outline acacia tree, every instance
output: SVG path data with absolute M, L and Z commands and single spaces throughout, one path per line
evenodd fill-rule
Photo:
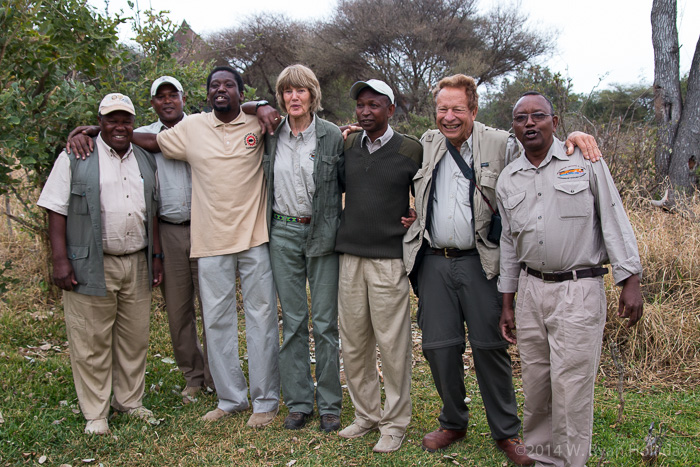
M 551 41 L 526 27 L 527 17 L 519 11 L 517 2 L 509 8 L 500 6 L 484 15 L 477 13 L 475 0 L 340 0 L 333 19 L 319 28 L 311 45 L 311 52 L 318 62 L 321 75 L 337 76 L 338 72 L 353 73 L 355 79 L 381 78 L 395 89 L 397 104 L 405 113 L 426 114 L 433 107 L 429 91 L 441 77 L 458 72 L 470 74 L 481 83 L 488 83 L 545 53 Z
M 677 16 L 677 0 L 654 0 L 651 13 L 652 35 L 655 62 L 654 81 L 654 100 L 655 116 L 658 127 L 658 139 L 655 160 L 657 179 L 661 181 L 668 177 L 672 188 L 685 191 L 695 184 L 697 178 L 695 172 L 700 144 L 700 37 L 696 45 L 688 78 L 685 102 L 683 102 L 679 72 L 679 46 L 676 22 Z

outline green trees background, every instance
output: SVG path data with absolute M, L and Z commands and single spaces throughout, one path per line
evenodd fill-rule
M 332 17 L 324 21 L 294 21 L 282 15 L 264 14 L 247 18 L 239 25 L 203 38 L 171 21 L 166 12 L 132 11 L 133 17 L 105 17 L 81 0 L 6 0 L 0 5 L 0 182 L 0 195 L 5 195 L 5 215 L 26 229 L 42 234 L 45 225 L 43 213 L 33 207 L 36 191 L 43 183 L 71 127 L 95 121 L 98 101 L 107 92 L 121 92 L 130 96 L 137 107 L 137 125 L 151 122 L 155 117 L 150 108 L 149 84 L 159 75 L 172 74 L 182 82 L 188 94 L 188 113 L 205 109 L 204 80 L 212 64 L 228 63 L 238 69 L 249 87 L 245 96 L 274 100 L 275 77 L 287 65 L 301 61 L 316 71 L 323 89 L 323 116 L 341 125 L 354 120 L 354 109 L 347 90 L 357 79 L 380 78 L 391 84 L 396 93 L 398 110 L 393 123 L 401 132 L 419 135 L 434 124 L 434 111 L 430 90 L 441 77 L 459 72 L 474 76 L 482 86 L 478 120 L 508 130 L 512 105 L 523 91 L 535 89 L 551 98 L 561 119 L 560 137 L 576 129 L 594 133 L 623 189 L 640 189 L 647 193 L 658 192 L 662 184 L 655 165 L 656 131 L 654 89 L 641 85 L 619 85 L 585 94 L 574 93 L 570 80 L 538 64 L 552 50 L 557 34 L 533 27 L 515 6 L 500 6 L 480 14 L 476 0 L 340 0 Z M 131 26 L 133 42 L 126 44 L 119 41 L 117 27 L 125 23 Z M 680 80 L 681 100 L 696 86 L 685 77 Z M 691 185 L 698 182 L 691 167 Z

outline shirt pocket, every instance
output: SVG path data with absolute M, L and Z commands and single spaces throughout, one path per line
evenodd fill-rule
M 526 192 L 521 192 L 509 196 L 503 199 L 502 203 L 506 213 L 510 226 L 511 233 L 518 233 L 522 231 L 527 222 L 528 216 L 525 200 Z
M 338 181 L 338 164 L 340 157 L 337 155 L 320 155 L 318 167 L 319 172 L 323 181 L 336 182 Z
M 589 190 L 589 182 L 580 180 L 554 184 L 555 194 L 555 199 L 559 216 L 563 220 L 573 220 L 586 218 L 590 215 L 592 207 L 592 202 Z
M 87 185 L 82 183 L 75 183 L 71 185 L 71 191 L 69 205 L 70 209 L 74 214 L 85 215 L 89 213 L 86 193 L 87 189 Z

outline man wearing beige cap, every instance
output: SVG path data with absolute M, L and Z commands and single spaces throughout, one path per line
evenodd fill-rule
M 175 360 L 185 379 L 185 387 L 182 393 L 183 403 L 188 404 L 204 387 L 215 388 L 208 364 L 204 333 L 201 345 L 197 332 L 197 316 L 195 306 L 195 296 L 199 301 L 197 259 L 190 257 L 190 233 L 192 178 L 191 169 L 188 162 L 165 158 L 161 152 L 154 153 L 158 169 L 159 189 L 159 202 L 158 213 L 160 237 L 164 255 L 163 261 L 164 277 L 162 288 Z M 151 105 L 158 117 L 157 122 L 139 128 L 135 131 L 156 134 L 173 127 L 186 117 L 183 109 L 186 99 L 182 84 L 173 76 L 161 76 L 151 85 Z
M 54 282 L 63 290 L 64 307 L 73 376 L 80 407 L 87 421 L 85 432 L 89 434 L 105 434 L 109 432 L 107 420 L 112 390 L 111 406 L 116 410 L 146 420 L 153 418 L 152 412 L 143 406 L 151 297 L 151 287 L 159 285 L 163 277 L 160 245 L 156 218 L 157 198 L 156 166 L 153 155 L 131 144 L 135 114 L 134 107 L 129 97 L 117 93 L 105 96 L 99 107 L 98 119 L 100 131 L 94 142 L 93 156 L 84 160 L 71 158 L 64 152 L 58 158 L 38 201 L 48 211 Z

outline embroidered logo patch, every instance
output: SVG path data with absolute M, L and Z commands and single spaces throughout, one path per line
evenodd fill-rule
M 586 175 L 586 172 L 583 166 L 569 166 L 562 169 L 557 172 L 557 178 L 562 179 L 573 179 L 580 178 Z
M 250 133 L 245 136 L 245 146 L 248 148 L 253 148 L 257 146 L 258 142 L 258 138 L 254 133 Z

